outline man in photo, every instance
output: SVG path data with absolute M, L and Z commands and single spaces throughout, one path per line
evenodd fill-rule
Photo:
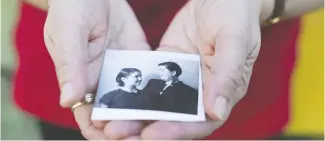
M 131 109 L 135 109 L 139 108 L 140 100 L 140 91 L 136 88 L 141 84 L 142 80 L 142 76 L 141 71 L 135 68 L 123 68 L 118 74 L 116 77 L 116 81 L 118 84 L 119 88 L 115 90 L 109 92 L 101 97 L 99 101 L 100 106 L 106 108 L 116 108 Z
M 144 109 L 163 111 L 182 113 L 191 114 L 197 115 L 198 92 L 197 90 L 185 84 L 179 80 L 179 76 L 182 74 L 182 70 L 180 66 L 176 63 L 172 62 L 163 62 L 158 65 L 158 73 L 161 79 L 151 79 L 143 90 L 142 107 Z

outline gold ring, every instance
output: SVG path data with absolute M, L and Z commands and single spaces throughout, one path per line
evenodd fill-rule
M 86 104 L 85 102 L 81 101 L 79 102 L 78 102 L 71 107 L 72 112 L 74 112 L 75 109 L 80 106 Z
M 80 106 L 86 104 L 92 104 L 94 101 L 94 95 L 90 93 L 89 93 L 85 95 L 83 100 L 80 101 L 75 104 L 71 107 L 72 112 L 74 112 L 75 109 Z

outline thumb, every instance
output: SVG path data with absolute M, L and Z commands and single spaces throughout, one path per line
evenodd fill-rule
M 213 120 L 226 120 L 228 117 L 233 107 L 246 93 L 252 69 L 255 57 L 248 57 L 247 50 L 247 42 L 243 35 L 241 35 L 240 31 L 234 30 L 220 30 L 214 48 L 215 51 L 213 56 L 203 56 L 203 77 L 205 82 L 204 87 L 205 87 L 204 91 L 205 95 L 204 102 L 206 111 Z
M 249 58 L 247 52 L 247 45 L 250 45 L 247 40 L 248 40 L 244 34 L 249 34 L 241 31 L 247 31 L 237 28 L 241 27 L 246 28 L 241 25 L 232 23 L 221 26 L 218 24 L 212 24 L 219 22 L 214 17 L 207 21 L 211 24 L 201 24 L 204 22 L 197 22 L 198 18 L 195 9 L 195 1 L 189 1 L 177 14 L 168 28 L 161 41 L 160 46 L 157 50 L 160 51 L 167 51 L 189 53 L 195 53 L 200 52 L 202 60 L 203 88 L 203 96 L 206 113 L 214 120 L 225 120 L 229 115 L 232 108 L 235 104 L 238 101 L 243 97 L 246 92 L 253 64 L 256 57 Z M 219 33 L 216 35 L 210 33 L 214 33 Z M 209 25 L 209 28 L 204 26 Z
M 54 0 L 48 13 L 47 19 L 45 24 L 44 33 L 45 43 L 54 63 L 59 84 L 61 92 L 60 105 L 63 107 L 70 107 L 82 98 L 86 93 L 87 83 L 86 85 L 87 79 L 86 75 L 87 68 L 86 64 L 87 58 L 87 52 L 88 38 L 89 32 L 87 26 L 85 22 L 77 22 L 82 20 L 82 15 L 77 12 L 65 11 L 62 9 L 72 9 L 68 7 L 70 2 L 60 3 L 61 2 L 55 3 Z M 77 11 L 81 9 L 79 9 L 73 9 Z

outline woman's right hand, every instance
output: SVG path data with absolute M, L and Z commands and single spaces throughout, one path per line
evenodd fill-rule
M 49 7 L 47 19 L 45 24 L 44 33 L 45 42 L 48 50 L 53 60 L 55 66 L 61 92 L 60 105 L 65 108 L 68 108 L 84 98 L 86 93 L 94 93 L 97 87 L 103 58 L 107 47 L 117 49 L 140 50 L 148 50 L 150 49 L 142 29 L 129 5 L 123 0 L 48 0 Z M 144 125 L 140 122 L 134 121 L 104 121 L 94 122 L 90 120 L 90 117 L 92 109 L 92 105 L 82 105 L 74 110 L 75 118 L 85 138 L 90 139 L 118 139 L 139 134 Z

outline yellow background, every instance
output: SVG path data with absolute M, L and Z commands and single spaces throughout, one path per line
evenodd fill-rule
M 302 135 L 324 135 L 324 67 L 324 13 L 323 8 L 322 10 L 309 14 L 303 17 L 300 38 L 298 42 L 297 58 L 296 67 L 292 77 L 291 92 L 291 118 L 287 126 L 287 134 Z

